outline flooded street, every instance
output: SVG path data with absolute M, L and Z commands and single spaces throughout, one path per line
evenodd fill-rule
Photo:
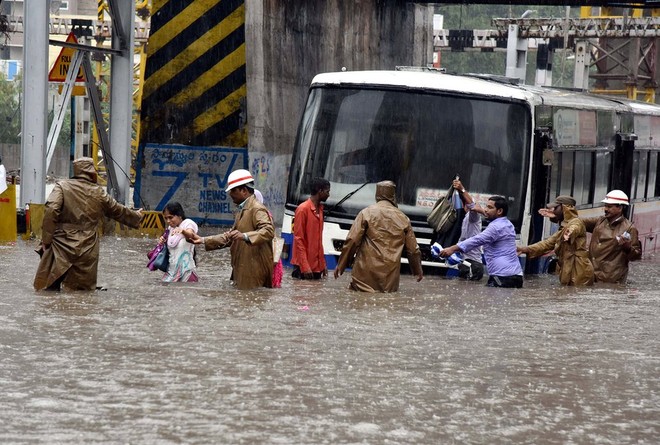
M 377 444 L 656 444 L 660 439 L 660 259 L 633 263 L 629 287 L 562 288 L 553 276 L 529 277 L 522 290 L 488 289 L 484 285 L 428 276 L 418 285 L 410 275 L 403 275 L 399 294 L 365 295 L 346 290 L 351 274 L 318 283 L 293 281 L 287 272 L 281 289 L 235 290 L 229 284 L 229 251 L 198 252 L 200 283 L 166 285 L 144 266 L 154 239 L 102 239 L 99 281 L 106 291 L 67 293 L 34 292 L 32 282 L 37 265 L 34 241 L 0 246 L 0 386 L 0 443 L 78 443 Z

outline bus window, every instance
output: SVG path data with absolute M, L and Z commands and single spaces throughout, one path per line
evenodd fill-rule
M 648 161 L 648 151 L 635 151 L 633 157 L 633 177 L 636 177 L 635 184 L 633 184 L 633 199 L 641 199 L 645 198 L 646 184 Z
M 559 180 L 559 169 L 561 157 L 562 153 L 558 152 L 554 152 L 553 162 L 552 164 L 551 181 L 549 193 L 550 196 L 548 198 L 552 201 L 554 197 L 558 196 L 559 188 L 558 184 Z
M 658 152 L 649 152 L 649 167 L 648 172 L 647 191 L 646 193 L 647 199 L 658 195 L 656 193 L 656 187 L 658 164 Z
M 428 209 L 418 202 L 419 189 L 446 191 L 457 172 L 472 192 L 486 195 L 501 194 L 509 199 L 509 217 L 518 227 L 522 218 L 522 197 L 525 190 L 525 167 L 527 160 L 531 121 L 529 108 L 520 103 L 405 91 L 327 87 L 312 90 L 302 122 L 290 177 L 289 200 L 297 203 L 305 199 L 306 184 L 315 176 L 323 176 L 331 182 L 334 196 L 338 199 L 365 183 L 373 184 L 388 179 L 397 183 L 397 198 L 400 209 L 424 222 Z M 347 215 L 354 214 L 374 201 L 372 187 L 366 186 L 342 204 L 340 211 Z M 327 204 L 332 207 L 334 197 Z
M 577 205 L 582 205 L 590 203 L 590 195 L 591 173 L 592 152 L 581 151 L 575 153 L 574 180 L 573 192 L 572 196 L 576 199 Z
M 609 182 L 612 160 L 611 152 L 605 151 L 596 152 L 595 159 L 596 163 L 594 183 L 594 202 L 600 202 L 608 192 L 610 187 Z
M 613 147 L 615 143 L 615 128 L 614 119 L 615 113 L 609 110 L 607 111 L 597 111 L 597 145 L 601 147 Z
M 658 154 L 658 158 L 656 173 L 656 183 L 654 197 L 660 197 L 660 154 Z
M 573 168 L 575 163 L 574 158 L 574 152 L 562 152 L 561 155 L 561 165 L 560 182 L 560 186 L 559 195 L 572 195 L 573 175 Z
M 382 95 L 372 94 L 368 95 L 363 92 L 354 92 L 342 98 L 326 94 L 331 100 L 326 101 L 326 106 L 329 111 L 327 121 L 334 122 L 334 126 L 331 130 L 328 155 L 322 152 L 318 162 L 322 162 L 329 155 L 326 170 L 326 176 L 331 179 L 337 177 L 341 178 L 343 183 L 363 183 L 366 175 L 366 166 L 369 160 L 369 155 L 368 151 L 369 143 L 368 133 L 364 129 L 370 128 L 375 118 L 375 109 L 377 110 L 382 99 Z M 336 114 L 335 107 L 339 107 L 340 112 Z

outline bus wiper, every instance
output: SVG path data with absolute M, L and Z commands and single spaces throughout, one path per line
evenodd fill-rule
M 371 182 L 366 182 L 364 183 L 354 190 L 350 192 L 342 198 L 335 204 L 324 212 L 329 213 L 333 211 L 343 203 L 368 184 Z

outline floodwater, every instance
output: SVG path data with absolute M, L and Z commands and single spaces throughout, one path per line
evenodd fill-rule
M 652 258 L 633 264 L 630 283 L 627 287 L 562 288 L 552 276 L 529 277 L 523 290 L 488 289 L 481 283 L 469 283 L 432 276 L 417 284 L 411 276 L 402 276 L 400 293 L 373 296 L 348 291 L 349 274 L 322 282 L 295 282 L 286 275 L 281 289 L 238 291 L 229 286 L 229 252 L 199 252 L 199 284 L 160 284 L 159 273 L 146 270 L 146 255 L 155 240 L 103 238 L 98 282 L 106 291 L 66 293 L 34 292 L 31 282 L 38 263 L 33 240 L 0 247 L 0 443 L 297 444 L 660 444 L 660 261 Z

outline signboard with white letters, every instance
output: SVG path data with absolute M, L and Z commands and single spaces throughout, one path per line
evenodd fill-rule
M 597 142 L 596 133 L 597 135 L 596 119 L 596 115 L 595 111 L 587 110 L 563 109 L 557 109 L 553 116 L 553 126 L 555 134 L 556 142 L 558 146 L 595 146 Z
M 235 205 L 225 190 L 229 174 L 235 169 L 248 169 L 248 156 L 246 148 L 219 147 L 202 147 L 178 145 L 146 144 L 141 149 L 138 156 L 138 164 L 142 167 L 137 169 L 134 200 L 134 206 L 157 211 L 161 211 L 168 202 L 177 201 L 183 206 L 186 216 L 199 224 L 216 225 L 233 225 Z

